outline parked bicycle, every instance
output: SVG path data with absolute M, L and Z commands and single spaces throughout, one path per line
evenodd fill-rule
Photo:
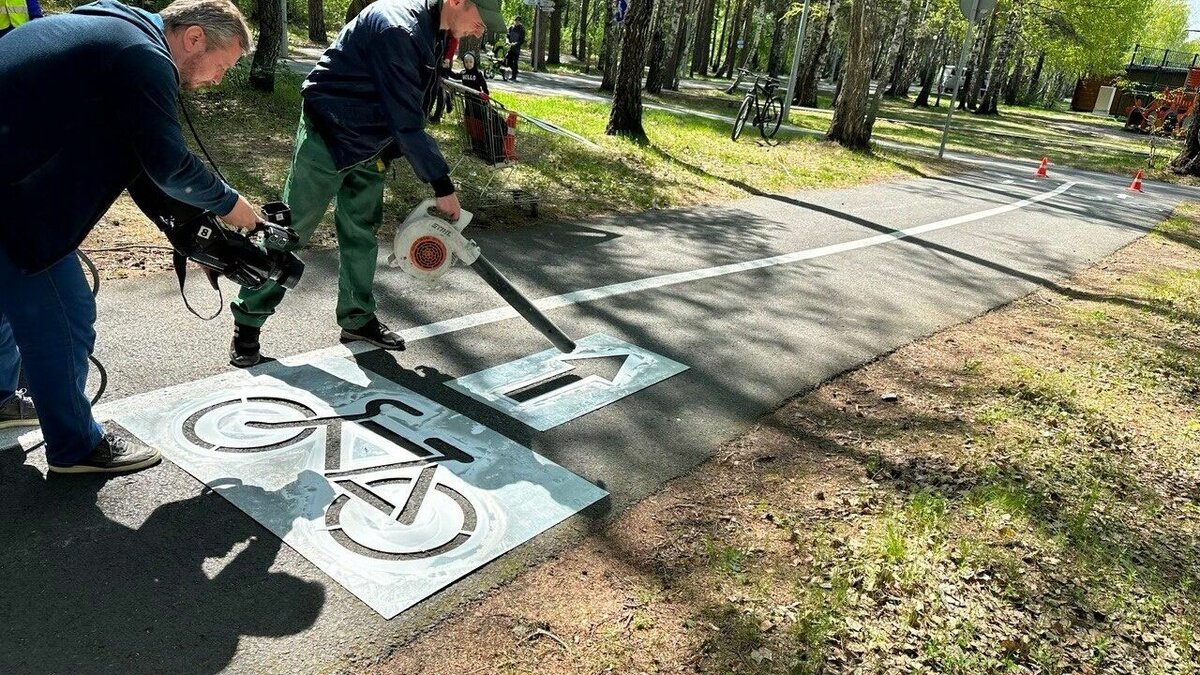
M 764 140 L 773 139 L 782 123 L 783 96 L 777 93 L 779 80 L 766 75 L 756 74 L 746 69 L 739 69 L 739 80 L 743 76 L 752 76 L 754 80 L 750 90 L 745 97 L 734 122 L 731 137 L 735 141 L 739 138 L 747 122 L 758 128 Z

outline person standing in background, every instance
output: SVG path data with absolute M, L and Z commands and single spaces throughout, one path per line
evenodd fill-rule
M 37 0 L 0 0 L 0 37 L 2 37 L 17 27 L 34 19 L 43 17 L 43 12 Z
M 512 78 L 514 82 L 518 80 L 518 65 L 521 48 L 525 40 L 526 34 L 526 30 L 522 23 L 521 16 L 515 16 L 512 26 L 508 29 L 507 38 L 510 45 L 507 57 L 509 67 L 511 68 Z

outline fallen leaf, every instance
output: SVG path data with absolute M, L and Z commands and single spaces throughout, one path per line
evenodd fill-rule
M 760 664 L 764 661 L 773 661 L 773 654 L 769 648 L 761 647 L 752 651 L 750 654 L 751 659 L 755 661 L 756 664 Z

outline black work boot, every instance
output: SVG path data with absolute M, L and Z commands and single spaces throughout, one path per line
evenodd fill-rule
M 261 328 L 242 325 L 235 322 L 235 328 L 229 351 L 230 364 L 239 368 L 247 368 L 258 364 L 262 360 L 259 339 Z
M 342 343 L 357 341 L 364 341 L 386 350 L 394 350 L 401 351 L 405 349 L 405 342 L 404 338 L 380 322 L 376 317 L 372 317 L 364 326 L 356 329 L 342 329 L 340 338 Z

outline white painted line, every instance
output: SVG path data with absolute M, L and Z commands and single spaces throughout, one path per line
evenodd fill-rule
M 743 262 L 662 275 L 546 297 L 534 302 L 537 307 L 544 311 L 621 295 L 649 290 L 757 269 L 788 264 L 884 244 L 929 232 L 984 219 L 1024 208 L 1062 194 L 1079 183 L 1067 182 L 1055 189 L 1013 203 L 905 229 L 841 243 Z M 513 308 L 505 306 L 485 311 L 436 322 L 400 331 L 407 343 L 519 317 Z M 286 364 L 291 359 L 310 360 L 327 356 L 342 356 L 372 351 L 375 347 L 359 342 L 345 346 L 339 345 L 280 360 Z

